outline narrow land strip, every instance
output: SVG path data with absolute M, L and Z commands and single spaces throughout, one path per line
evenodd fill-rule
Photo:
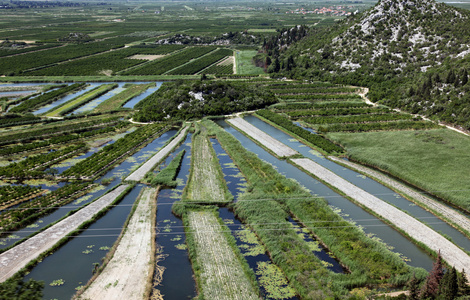
M 393 225 L 409 235 L 410 237 L 436 252 L 440 251 L 443 258 L 449 265 L 453 266 L 458 270 L 464 269 L 467 274 L 470 272 L 470 256 L 441 235 L 417 220 L 389 204 L 359 188 L 325 168 L 305 157 L 300 159 L 292 159 L 293 163 L 309 172 L 322 180 L 338 189 L 359 203 L 393 224 Z
M 372 178 L 374 178 L 399 191 L 423 204 L 431 210 L 441 215 L 446 219 L 456 224 L 466 231 L 470 233 L 470 221 L 468 218 L 457 211 L 438 202 L 416 191 L 415 191 L 383 174 L 363 166 L 359 164 L 337 158 L 338 157 L 328 157 L 332 160 L 348 166 L 366 174 Z
M 194 235 L 195 244 L 198 264 L 201 268 L 200 275 L 201 290 L 205 299 L 230 299 L 239 300 L 260 299 L 243 270 L 238 259 L 229 245 L 222 231 L 214 212 L 204 211 L 194 211 L 188 213 L 189 226 L 189 232 Z
M 177 137 L 176 137 L 169 143 L 151 158 L 135 171 L 124 180 L 131 181 L 139 181 L 143 179 L 146 173 L 150 171 L 153 167 L 169 154 L 173 149 L 186 135 L 188 127 L 184 127 L 180 132 Z
M 280 157 L 287 157 L 299 154 L 298 152 L 289 147 L 275 139 L 259 129 L 247 122 L 243 119 L 239 117 L 231 119 L 227 119 L 227 122 L 240 130 L 244 132 L 248 135 L 253 139 L 257 141 L 264 146 Z
M 74 214 L 59 222 L 47 229 L 4 253 L 0 254 L 0 266 L 2 271 L 0 274 L 0 282 L 3 282 L 27 265 L 31 261 L 52 247 L 63 238 L 76 229 L 83 223 L 91 218 L 97 213 L 113 202 L 129 185 L 121 185 L 115 189 Z
M 152 196 L 156 190 L 147 188 L 142 195 L 140 201 L 118 246 L 112 258 L 103 271 L 93 282 L 87 290 L 81 295 L 80 299 L 144 299 L 145 290 L 151 273 L 153 270 L 151 263 L 152 251 Z

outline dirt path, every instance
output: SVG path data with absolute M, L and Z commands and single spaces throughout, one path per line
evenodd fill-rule
M 84 222 L 92 218 L 97 213 L 113 202 L 129 185 L 121 185 L 112 191 L 65 219 L 57 223 L 51 227 L 9 250 L 0 255 L 0 264 L 2 272 L 0 272 L 0 282 L 3 282 L 21 269 L 38 256 L 52 247 L 61 239 L 80 226 Z
M 84 292 L 78 299 L 144 299 L 146 287 L 153 271 L 153 266 L 151 265 L 152 249 L 152 207 L 153 195 L 156 190 L 147 188 L 142 195 L 140 201 L 118 246 L 112 258 L 103 271 Z
M 376 197 L 359 188 L 320 165 L 307 158 L 292 159 L 293 163 L 302 168 L 329 184 L 340 190 L 360 204 L 371 210 L 376 214 L 387 220 L 397 228 L 405 232 L 412 238 L 417 241 L 422 243 L 434 251 L 440 251 L 443 258 L 449 265 L 453 266 L 458 270 L 464 269 L 468 275 L 470 271 L 470 256 L 463 251 L 451 242 L 433 230 L 409 215 Z M 470 275 L 466 276 L 470 279 Z
M 275 139 L 259 129 L 247 122 L 243 119 L 239 117 L 225 120 L 230 124 L 249 135 L 251 138 L 257 141 L 265 147 L 269 149 L 279 157 L 287 157 L 292 156 L 298 154 L 298 152 L 289 147 Z
M 260 299 L 257 295 L 242 268 L 238 259 L 231 248 L 222 232 L 221 227 L 214 213 L 209 211 L 195 211 L 188 213 L 187 217 L 189 221 L 189 232 L 194 235 L 195 245 L 198 263 L 200 267 L 200 275 L 201 289 L 205 299 L 223 299 L 227 300 L 234 299 L 239 300 Z
M 151 158 L 125 179 L 125 180 L 130 181 L 130 180 L 134 181 L 138 181 L 142 180 L 147 172 L 148 172 L 158 163 L 171 152 L 176 145 L 185 137 L 188 129 L 188 127 L 184 127 L 186 128 L 182 129 L 178 136 L 176 137 L 169 143 Z
M 385 175 L 373 170 L 356 163 L 340 159 L 336 157 L 329 157 L 329 159 L 341 163 L 366 174 L 372 178 L 384 183 L 389 186 L 409 196 L 438 214 L 442 215 L 446 219 L 456 224 L 466 231 L 470 233 L 470 220 L 459 212 L 449 207 L 444 205 L 433 199 L 428 197 L 421 193 L 417 192 Z

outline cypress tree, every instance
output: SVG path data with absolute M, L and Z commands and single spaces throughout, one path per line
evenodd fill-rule
M 459 274 L 458 275 L 458 295 L 461 296 L 465 296 L 469 294 L 469 290 L 467 276 L 464 269 L 461 270 L 463 271 Z
M 454 267 L 453 268 L 447 271 L 443 277 L 440 283 L 439 292 L 440 296 L 444 299 L 453 299 L 457 296 L 458 292 L 458 282 L 457 273 Z
M 429 298 L 434 299 L 438 295 L 440 283 L 443 277 L 444 273 L 441 255 L 439 250 L 437 258 L 433 265 L 433 267 L 426 279 L 426 281 L 421 292 L 421 298 Z

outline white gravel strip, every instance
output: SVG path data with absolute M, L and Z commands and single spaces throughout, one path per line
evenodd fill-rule
M 244 132 L 267 148 L 280 157 L 287 157 L 292 156 L 298 154 L 298 152 L 289 147 L 277 140 L 273 138 L 261 130 L 247 122 L 243 119 L 239 117 L 231 119 L 225 120 L 230 124 Z
M 372 178 L 382 182 L 409 196 L 423 204 L 431 210 L 441 215 L 445 218 L 456 224 L 468 232 L 470 232 L 470 220 L 465 216 L 456 210 L 442 204 L 437 201 L 422 194 L 404 185 L 381 173 L 368 168 L 359 164 L 337 158 L 338 157 L 328 157 L 332 160 L 341 163 L 366 174 Z
M 96 278 L 90 286 L 78 299 L 144 299 L 145 288 L 148 283 L 149 276 L 153 270 L 151 263 L 152 251 L 152 196 L 156 190 L 147 188 L 142 195 L 139 203 L 117 248 L 112 258 L 106 266 L 102 273 Z
M 422 243 L 434 251 L 440 251 L 443 258 L 449 265 L 453 266 L 458 270 L 464 269 L 468 275 L 470 271 L 470 257 L 463 251 L 451 242 L 436 232 L 419 221 L 403 212 L 391 205 L 359 188 L 342 178 L 332 172 L 309 159 L 302 158 L 300 159 L 292 159 L 292 162 L 302 168 L 329 184 L 335 187 L 362 205 L 370 209 L 383 218 L 389 221 L 397 227 L 405 232 L 412 238 L 417 241 Z
M 124 180 L 131 181 L 138 181 L 142 180 L 147 172 L 148 172 L 157 164 L 170 153 L 173 149 L 186 135 L 188 128 L 187 126 L 179 133 L 180 134 L 176 137 L 169 143 L 151 158 L 148 160 Z
M 129 185 L 121 185 L 115 189 L 77 212 L 40 233 L 9 250 L 0 255 L 0 265 L 1 269 L 0 276 L 0 282 L 3 282 L 27 265 L 31 261 L 36 258 L 42 253 L 54 246 L 57 242 L 79 227 L 81 224 L 90 219 L 97 213 L 113 202 Z

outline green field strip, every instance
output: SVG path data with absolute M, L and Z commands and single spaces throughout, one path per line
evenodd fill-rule
M 81 106 L 94 99 L 115 88 L 118 84 L 105 84 L 98 87 L 86 93 L 67 102 L 63 105 L 50 111 L 45 114 L 46 117 L 55 117 L 60 116 L 68 112 Z
M 150 83 L 148 84 L 139 84 L 141 85 L 134 84 L 127 88 L 123 91 L 115 95 L 101 103 L 92 111 L 94 112 L 102 112 L 116 110 L 120 108 L 127 102 L 133 98 L 139 95 L 151 87 L 155 87 L 157 83 Z

